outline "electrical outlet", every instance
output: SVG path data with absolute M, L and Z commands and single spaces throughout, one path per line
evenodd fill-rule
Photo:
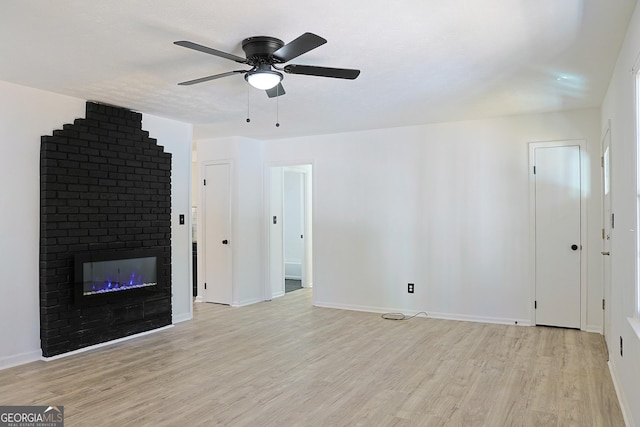
M 414 284 L 412 283 L 408 283 L 408 293 L 414 293 Z

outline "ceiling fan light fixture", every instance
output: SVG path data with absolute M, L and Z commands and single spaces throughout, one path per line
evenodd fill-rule
M 252 86 L 258 89 L 263 90 L 267 90 L 272 88 L 278 85 L 281 81 L 284 76 L 280 73 L 272 70 L 266 69 L 257 69 L 259 70 L 250 71 L 245 74 L 245 80 Z

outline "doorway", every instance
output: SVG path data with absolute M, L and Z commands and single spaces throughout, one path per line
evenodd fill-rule
M 583 288 L 583 264 L 582 259 L 584 236 L 584 190 L 582 168 L 582 155 L 584 151 L 584 141 L 558 141 L 560 142 L 531 143 L 530 147 L 533 236 L 534 272 L 534 324 L 539 325 L 581 329 L 584 323 L 586 300 L 586 292 Z
M 267 281 L 265 289 L 265 299 L 270 299 L 284 295 L 288 291 L 296 290 L 302 288 L 309 288 L 313 287 L 312 272 L 312 164 L 293 164 L 269 166 L 265 181 L 267 193 L 268 207 L 268 268 Z

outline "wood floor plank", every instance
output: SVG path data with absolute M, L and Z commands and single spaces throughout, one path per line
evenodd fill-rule
M 310 289 L 301 289 L 272 301 L 241 308 L 210 304 L 194 304 L 194 319 L 163 331 L 50 362 L 38 362 L 0 371 L 0 405 L 64 405 L 66 426 L 134 425 L 149 426 L 201 426 L 222 425 L 245 426 L 400 426 L 624 426 L 623 420 L 606 363 L 606 353 L 601 335 L 553 328 L 494 325 L 421 318 L 404 321 L 387 321 L 377 314 L 312 307 Z

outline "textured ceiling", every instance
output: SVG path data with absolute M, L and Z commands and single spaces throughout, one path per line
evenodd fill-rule
M 62 0 L 3 0 L 0 4 L 0 79 L 88 100 L 93 100 L 192 123 L 196 138 L 236 135 L 265 139 L 527 113 L 598 107 L 601 103 L 636 0 L 363 0 L 359 1 L 315 0 L 245 0 L 241 2 L 201 0 L 142 0 L 132 1 Z M 177 86 L 177 82 L 248 67 L 224 59 L 175 46 L 172 41 L 188 40 L 244 57 L 240 42 L 248 36 L 267 35 L 282 39 L 285 43 L 308 31 L 326 38 L 328 43 L 295 59 L 291 63 L 361 69 L 361 76 L 355 81 L 285 74 L 283 82 L 287 94 L 276 100 L 249 86 L 240 75 L 191 86 Z M 252 123 L 245 123 L 248 112 Z

